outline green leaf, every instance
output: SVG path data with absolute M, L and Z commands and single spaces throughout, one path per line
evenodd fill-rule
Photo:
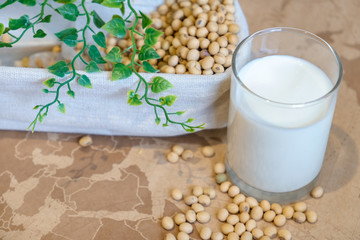
M 48 15 L 43 18 L 42 19 L 40 22 L 46 23 L 50 23 L 51 21 L 51 19 L 52 15 Z
M 103 32 L 99 31 L 98 33 L 93 35 L 92 37 L 97 44 L 101 47 L 105 48 L 105 49 L 107 48 L 106 43 L 106 41 L 105 36 Z
M 35 6 L 36 4 L 36 0 L 20 0 L 18 1 L 24 5 L 29 6 Z
M 177 114 L 176 115 L 180 116 L 186 112 L 184 111 L 179 111 L 175 113 Z
M 91 45 L 88 50 L 88 53 L 91 59 L 98 64 L 105 64 L 106 62 L 101 55 L 99 51 L 95 45 Z
M 65 114 L 66 109 L 65 111 L 65 105 L 62 103 L 60 103 L 57 107 L 58 111 L 64 114 Z
M 33 38 L 43 38 L 47 35 L 42 29 L 38 29 L 34 35 L 33 34 Z
M 160 124 L 161 120 L 158 116 L 156 119 L 155 117 L 155 122 L 158 126 Z
M 106 30 L 108 32 L 118 38 L 122 38 L 126 35 L 125 22 L 123 21 L 124 20 L 119 18 L 116 18 L 112 19 L 103 26 L 102 25 L 102 29 Z
M 8 33 L 10 30 L 9 26 L 8 28 L 7 26 L 4 30 L 3 34 Z
M 125 79 L 131 76 L 132 72 L 132 70 L 128 67 L 125 65 L 121 63 L 116 63 L 112 71 L 111 81 L 119 80 L 124 79 Z
M 0 24 L 0 36 L 3 34 L 4 30 L 4 26 L 1 22 Z
M 156 51 L 150 46 L 148 45 L 143 45 L 138 55 L 140 61 L 148 60 L 153 59 L 159 59 L 160 57 Z
M 164 33 L 155 29 L 156 28 L 148 27 L 150 28 L 146 28 L 145 33 L 145 38 L 144 42 L 145 44 L 150 46 L 154 46 L 158 40 L 158 38 Z
M 101 28 L 105 23 L 102 19 L 96 12 L 94 9 L 91 13 L 91 14 L 93 17 L 93 21 L 95 25 L 97 28 Z
M 173 105 L 177 98 L 177 96 L 173 95 L 169 95 L 165 97 L 161 97 L 160 96 L 159 101 L 161 105 L 165 105 L 169 106 L 169 107 Z
M 114 47 L 113 47 L 109 53 L 105 56 L 105 60 L 106 60 L 113 63 L 121 63 L 122 59 L 122 57 L 120 53 L 120 48 L 116 46 Z
M 142 28 L 144 29 L 148 26 L 152 24 L 152 20 L 145 14 L 143 12 L 139 11 L 142 18 Z
M 11 43 L 7 43 L 3 42 L 0 41 L 0 48 L 5 47 L 12 47 L 12 44 Z
M 101 71 L 97 65 L 96 62 L 92 61 L 90 61 L 90 63 L 85 67 L 85 71 L 89 73 L 100 72 L 101 72 Z
M 49 93 L 49 90 L 47 89 L 43 89 L 41 90 L 45 93 Z
M 123 3 L 121 3 L 119 9 L 120 7 L 120 10 L 123 16 L 125 13 L 125 4 Z
M 142 103 L 140 99 L 139 100 L 140 96 L 140 95 L 135 93 L 133 90 L 129 90 L 127 94 L 128 98 L 127 103 L 132 106 L 137 106 L 142 105 Z
M 49 67 L 48 68 L 49 71 L 53 74 L 59 77 L 64 77 L 65 75 L 69 70 L 69 68 L 66 62 L 64 61 L 60 61 Z
M 68 28 L 55 34 L 59 39 L 59 40 L 64 42 L 66 44 L 71 47 L 75 47 L 77 43 L 77 36 L 78 38 L 77 29 L 75 28 Z
M 35 110 L 42 106 L 43 105 L 37 105 L 32 109 Z
M 39 115 L 38 118 L 38 120 L 41 124 L 43 121 L 43 117 L 44 119 L 43 115 Z
M 65 39 L 68 36 L 73 35 L 77 35 L 77 29 L 75 28 L 69 28 L 65 29 L 57 33 L 54 34 L 61 40 Z
M 92 86 L 90 79 L 85 75 L 81 75 L 78 80 L 78 84 L 81 86 L 88 88 L 90 88 L 91 90 Z
M 123 21 L 123 19 L 120 15 L 114 14 L 112 17 L 112 19 L 122 19 Z
M 103 0 L 101 3 L 101 5 L 112 8 L 120 8 L 123 3 L 126 0 Z
M 68 90 L 67 93 L 70 97 L 75 98 L 75 92 L 71 90 Z
M 100 4 L 104 1 L 102 0 L 92 0 L 92 3 L 96 3 Z
M 47 79 L 47 80 L 43 82 L 44 85 L 50 88 L 54 86 L 55 84 L 55 80 L 56 82 L 55 78 L 49 78 L 51 79 Z
M 75 0 L 53 0 L 56 2 L 64 4 L 73 3 L 77 1 Z
M 0 9 L 5 8 L 7 6 L 12 4 L 16 2 L 18 0 L 7 0 L 7 1 L 0 5 Z
M 194 119 L 193 118 L 189 118 L 186 122 L 186 123 L 190 123 L 193 122 Z
M 151 86 L 151 91 L 154 93 L 159 93 L 167 90 L 173 87 L 173 85 L 167 80 L 162 77 L 158 76 L 154 78 L 152 83 Z
M 154 73 L 160 71 L 156 69 L 151 65 L 151 64 L 145 61 L 143 63 L 143 69 L 147 72 Z
M 72 3 L 68 3 L 56 9 L 56 11 L 60 14 L 66 19 L 72 21 L 76 21 L 76 20 L 79 15 L 79 11 L 76 5 Z
M 9 21 L 9 26 L 10 30 L 16 30 L 20 28 L 25 28 L 29 27 L 31 23 L 30 24 L 29 16 L 27 15 L 23 15 L 18 19 L 14 19 L 10 18 Z

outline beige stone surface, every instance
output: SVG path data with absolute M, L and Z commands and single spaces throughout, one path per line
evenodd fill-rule
M 155 138 L 92 136 L 94 143 L 89 147 L 80 147 L 77 142 L 81 135 L 67 134 L 0 131 L 0 239 L 13 240 L 161 240 L 166 232 L 160 225 L 160 217 L 173 215 L 188 208 L 183 202 L 171 199 L 170 190 L 175 187 L 180 188 L 185 195 L 189 195 L 191 187 L 195 185 L 216 187 L 217 196 L 206 209 L 213 215 L 210 223 L 204 225 L 197 223 L 191 239 L 200 239 L 198 232 L 202 226 L 210 226 L 218 231 L 220 226 L 214 215 L 218 209 L 230 201 L 228 197 L 219 191 L 214 179 L 212 168 L 214 162 L 224 161 L 226 142 L 226 129 L 199 132 L 195 134 L 171 138 Z M 293 239 L 310 240 L 328 240 L 332 239 L 351 240 L 360 239 L 360 172 L 359 168 L 360 140 L 360 83 L 358 82 L 360 74 L 360 2 L 356 0 L 333 1 L 325 0 L 314 1 L 310 0 L 239 0 L 248 19 L 250 32 L 273 26 L 290 26 L 305 29 L 321 36 L 335 48 L 343 61 L 344 69 L 344 79 L 341 86 L 325 159 L 319 182 L 325 188 L 325 194 L 321 199 L 303 198 L 309 208 L 318 212 L 319 220 L 314 224 L 298 224 L 289 220 L 284 227 L 293 233 Z M 165 155 L 174 143 L 180 144 L 186 149 L 194 150 L 194 158 L 172 164 L 166 161 Z M 206 145 L 213 145 L 217 154 L 211 158 L 204 158 L 199 149 Z M 269 223 L 259 222 L 261 229 Z M 176 227 L 172 232 L 177 233 Z

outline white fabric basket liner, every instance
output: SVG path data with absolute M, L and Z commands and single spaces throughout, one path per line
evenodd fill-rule
M 158 112 L 162 119 L 161 125 L 157 126 L 155 120 L 154 109 L 145 103 L 140 106 L 128 106 L 127 101 L 127 91 L 136 88 L 138 79 L 134 74 L 127 79 L 110 82 L 111 72 L 103 72 L 99 73 L 88 74 L 94 88 L 88 89 L 80 86 L 74 82 L 71 86 L 75 93 L 75 100 L 66 95 L 66 88 L 62 89 L 59 99 L 66 105 L 66 113 L 62 114 L 56 110 L 56 104 L 50 107 L 48 115 L 42 124 L 37 123 L 35 131 L 59 132 L 91 134 L 146 136 L 173 136 L 186 134 L 182 127 L 171 124 L 167 127 L 163 127 L 164 118 L 160 109 Z M 171 82 L 175 87 L 161 94 L 153 95 L 157 97 L 171 94 L 179 96 L 174 105 L 168 108 L 168 112 L 187 111 L 181 116 L 171 115 L 175 120 L 184 121 L 190 117 L 196 119 L 190 124 L 195 125 L 205 123 L 205 129 L 223 128 L 227 123 L 231 71 L 229 67 L 225 73 L 208 76 L 202 75 L 150 73 L 141 73 L 148 82 L 155 76 L 162 76 Z M 0 66 L 0 129 L 7 130 L 25 130 L 37 114 L 37 110 L 31 110 L 35 105 L 48 103 L 53 100 L 54 95 L 42 93 L 41 89 L 46 87 L 41 83 L 45 80 L 54 76 L 45 69 L 12 67 Z M 34 41 L 28 34 L 23 42 L 12 48 L 0 48 L 0 59 L 4 64 L 40 50 L 49 49 L 57 39 L 43 39 Z M 7 23 L 9 16 L 15 18 L 25 13 L 32 17 L 37 12 L 31 8 L 19 9 L 19 5 L 5 7 L 6 16 L 0 10 L 0 22 Z M 248 28 L 246 20 L 239 3 L 235 1 L 236 12 L 235 17 L 241 29 L 239 36 L 241 40 L 248 35 Z M 138 0 L 133 2 L 133 6 L 138 10 L 149 13 L 164 1 L 160 0 L 152 1 Z M 48 29 L 49 25 L 43 25 L 46 32 L 56 32 L 71 26 L 58 26 Z M 110 12 L 100 12 L 105 21 L 109 20 Z M 53 21 L 65 22 L 53 12 Z M 81 22 L 75 23 L 81 26 Z M 139 94 L 142 95 L 141 87 Z

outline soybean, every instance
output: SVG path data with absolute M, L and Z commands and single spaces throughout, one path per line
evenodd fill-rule
M 252 234 L 249 232 L 247 231 L 242 234 L 240 239 L 243 240 L 252 240 L 253 238 Z
M 225 222 L 227 218 L 229 215 L 229 211 L 227 209 L 223 208 L 221 209 L 217 212 L 217 219 L 220 221 Z
M 278 234 L 279 240 L 291 240 L 292 237 L 290 232 L 288 230 L 284 229 L 279 229 Z
M 167 233 L 164 238 L 164 240 L 176 240 L 176 237 L 171 233 Z
M 283 209 L 282 213 L 287 219 L 291 219 L 294 213 L 294 211 L 293 207 L 289 206 L 284 206 Z
M 185 222 L 179 225 L 179 231 L 185 232 L 185 233 L 189 234 L 193 232 L 193 225 L 187 222 Z
M 310 223 L 316 223 L 318 218 L 317 215 L 318 214 L 314 211 L 312 210 L 308 210 L 305 212 L 306 218 L 306 220 Z
M 190 150 L 183 150 L 185 151 L 181 154 L 181 157 L 183 160 L 187 160 L 193 158 L 194 155 L 192 151 Z
M 208 227 L 204 227 L 200 230 L 200 234 L 199 232 L 201 239 L 206 240 L 210 239 L 212 232 L 212 230 Z
M 225 223 L 221 225 L 221 230 L 223 234 L 227 235 L 232 232 L 234 231 L 234 226 L 230 224 L 226 223 Z
M 222 240 L 224 237 L 224 235 L 220 232 L 213 232 L 211 235 L 211 240 Z
M 229 187 L 228 191 L 228 195 L 232 198 L 239 194 L 240 192 L 240 190 L 238 186 L 234 185 L 233 185 Z
M 210 221 L 211 217 L 209 213 L 205 211 L 201 211 L 196 214 L 196 218 L 199 223 L 208 223 Z
M 88 135 L 84 136 L 79 139 L 79 145 L 83 147 L 86 147 L 92 145 L 93 142 L 91 137 Z
M 163 217 L 161 222 L 162 226 L 165 230 L 172 230 L 174 227 L 174 222 L 172 218 L 168 216 L 164 216 L 166 217 Z
M 174 216 L 174 220 L 175 224 L 180 225 L 185 222 L 186 222 L 186 219 L 185 214 L 182 213 L 178 213 Z
M 190 237 L 187 233 L 183 232 L 179 232 L 177 235 L 177 240 L 190 240 Z
M 231 182 L 227 181 L 223 182 L 220 184 L 220 191 L 224 193 L 228 192 L 229 189 L 231 185 Z
M 213 157 L 215 155 L 215 151 L 213 147 L 209 146 L 204 146 L 201 151 L 204 156 L 207 157 Z
M 286 217 L 284 215 L 280 214 L 276 216 L 273 221 L 275 226 L 280 227 L 284 226 L 286 222 Z
M 167 160 L 172 163 L 176 163 L 179 159 L 179 155 L 174 152 L 171 152 L 167 154 L 166 157 Z
M 182 199 L 183 197 L 183 195 L 180 189 L 176 188 L 171 191 L 171 195 L 173 199 L 178 201 Z
M 298 223 L 302 223 L 306 221 L 306 215 L 302 212 L 294 212 L 293 217 L 294 221 Z
M 264 235 L 269 237 L 271 238 L 275 238 L 277 235 L 277 231 L 276 227 L 272 226 L 267 226 L 266 228 L 265 226 L 263 233 L 264 231 Z
M 187 222 L 192 223 L 194 223 L 196 220 L 196 214 L 194 210 L 191 209 L 185 212 L 187 213 L 185 214 Z
M 258 220 L 262 219 L 263 215 L 263 210 L 260 206 L 256 206 L 252 208 L 250 212 L 250 217 L 256 221 L 260 221 Z
M 324 189 L 320 186 L 316 186 L 318 187 L 313 188 L 311 192 L 311 196 L 314 198 L 320 198 L 322 197 L 324 193 Z
M 295 211 L 300 212 L 305 212 L 307 210 L 307 206 L 305 202 L 298 202 L 293 205 L 295 206 L 293 206 Z

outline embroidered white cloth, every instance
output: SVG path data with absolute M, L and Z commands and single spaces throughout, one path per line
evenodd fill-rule
M 139 106 L 128 106 L 127 101 L 127 91 L 136 88 L 138 80 L 134 73 L 130 78 L 113 82 L 110 81 L 110 72 L 102 72 L 89 75 L 94 88 L 90 89 L 82 87 L 77 84 L 72 84 L 72 88 L 76 94 L 75 99 L 70 98 L 65 91 L 61 91 L 61 101 L 67 106 L 65 115 L 56 110 L 56 104 L 50 108 L 48 115 L 42 124 L 38 123 L 35 131 L 61 132 L 91 134 L 118 135 L 147 136 L 173 136 L 187 134 L 180 126 L 172 125 L 163 128 L 164 118 L 158 127 L 155 123 L 154 109 L 146 104 Z M 193 125 L 205 123 L 206 129 L 223 128 L 227 123 L 231 72 L 229 68 L 225 73 L 208 76 L 149 73 L 141 74 L 149 81 L 154 77 L 159 75 L 170 81 L 175 87 L 165 92 L 166 96 L 171 94 L 179 96 L 174 104 L 168 109 L 172 112 L 187 111 L 181 116 L 172 116 L 178 120 L 185 120 L 190 117 L 195 119 Z M 9 67 L 1 66 L 0 71 L 0 129 L 13 130 L 25 130 L 36 115 L 37 111 L 32 109 L 35 105 L 48 103 L 53 100 L 53 95 L 42 93 L 43 81 L 53 76 L 45 69 Z M 48 46 L 49 42 L 36 43 L 31 42 L 16 49 L 0 49 L 0 57 L 3 63 L 11 61 L 11 57 L 15 58 L 25 54 L 30 50 L 34 51 L 35 47 Z M 235 0 L 236 14 L 236 20 L 241 28 L 239 36 L 241 40 L 248 35 L 248 28 L 246 20 L 239 3 Z M 148 13 L 156 9 L 163 1 L 159 0 L 153 1 L 133 1 L 136 8 Z M 18 7 L 8 6 L 5 11 L 8 16 L 21 16 L 21 12 Z M 7 22 L 7 17 L 0 13 L 0 22 Z M 54 33 L 60 29 L 51 29 Z M 54 18 L 53 21 L 58 20 L 62 18 Z M 31 16 L 27 7 L 26 12 Z M 160 117 L 163 114 L 158 110 Z M 101 11 L 101 15 L 107 14 Z

